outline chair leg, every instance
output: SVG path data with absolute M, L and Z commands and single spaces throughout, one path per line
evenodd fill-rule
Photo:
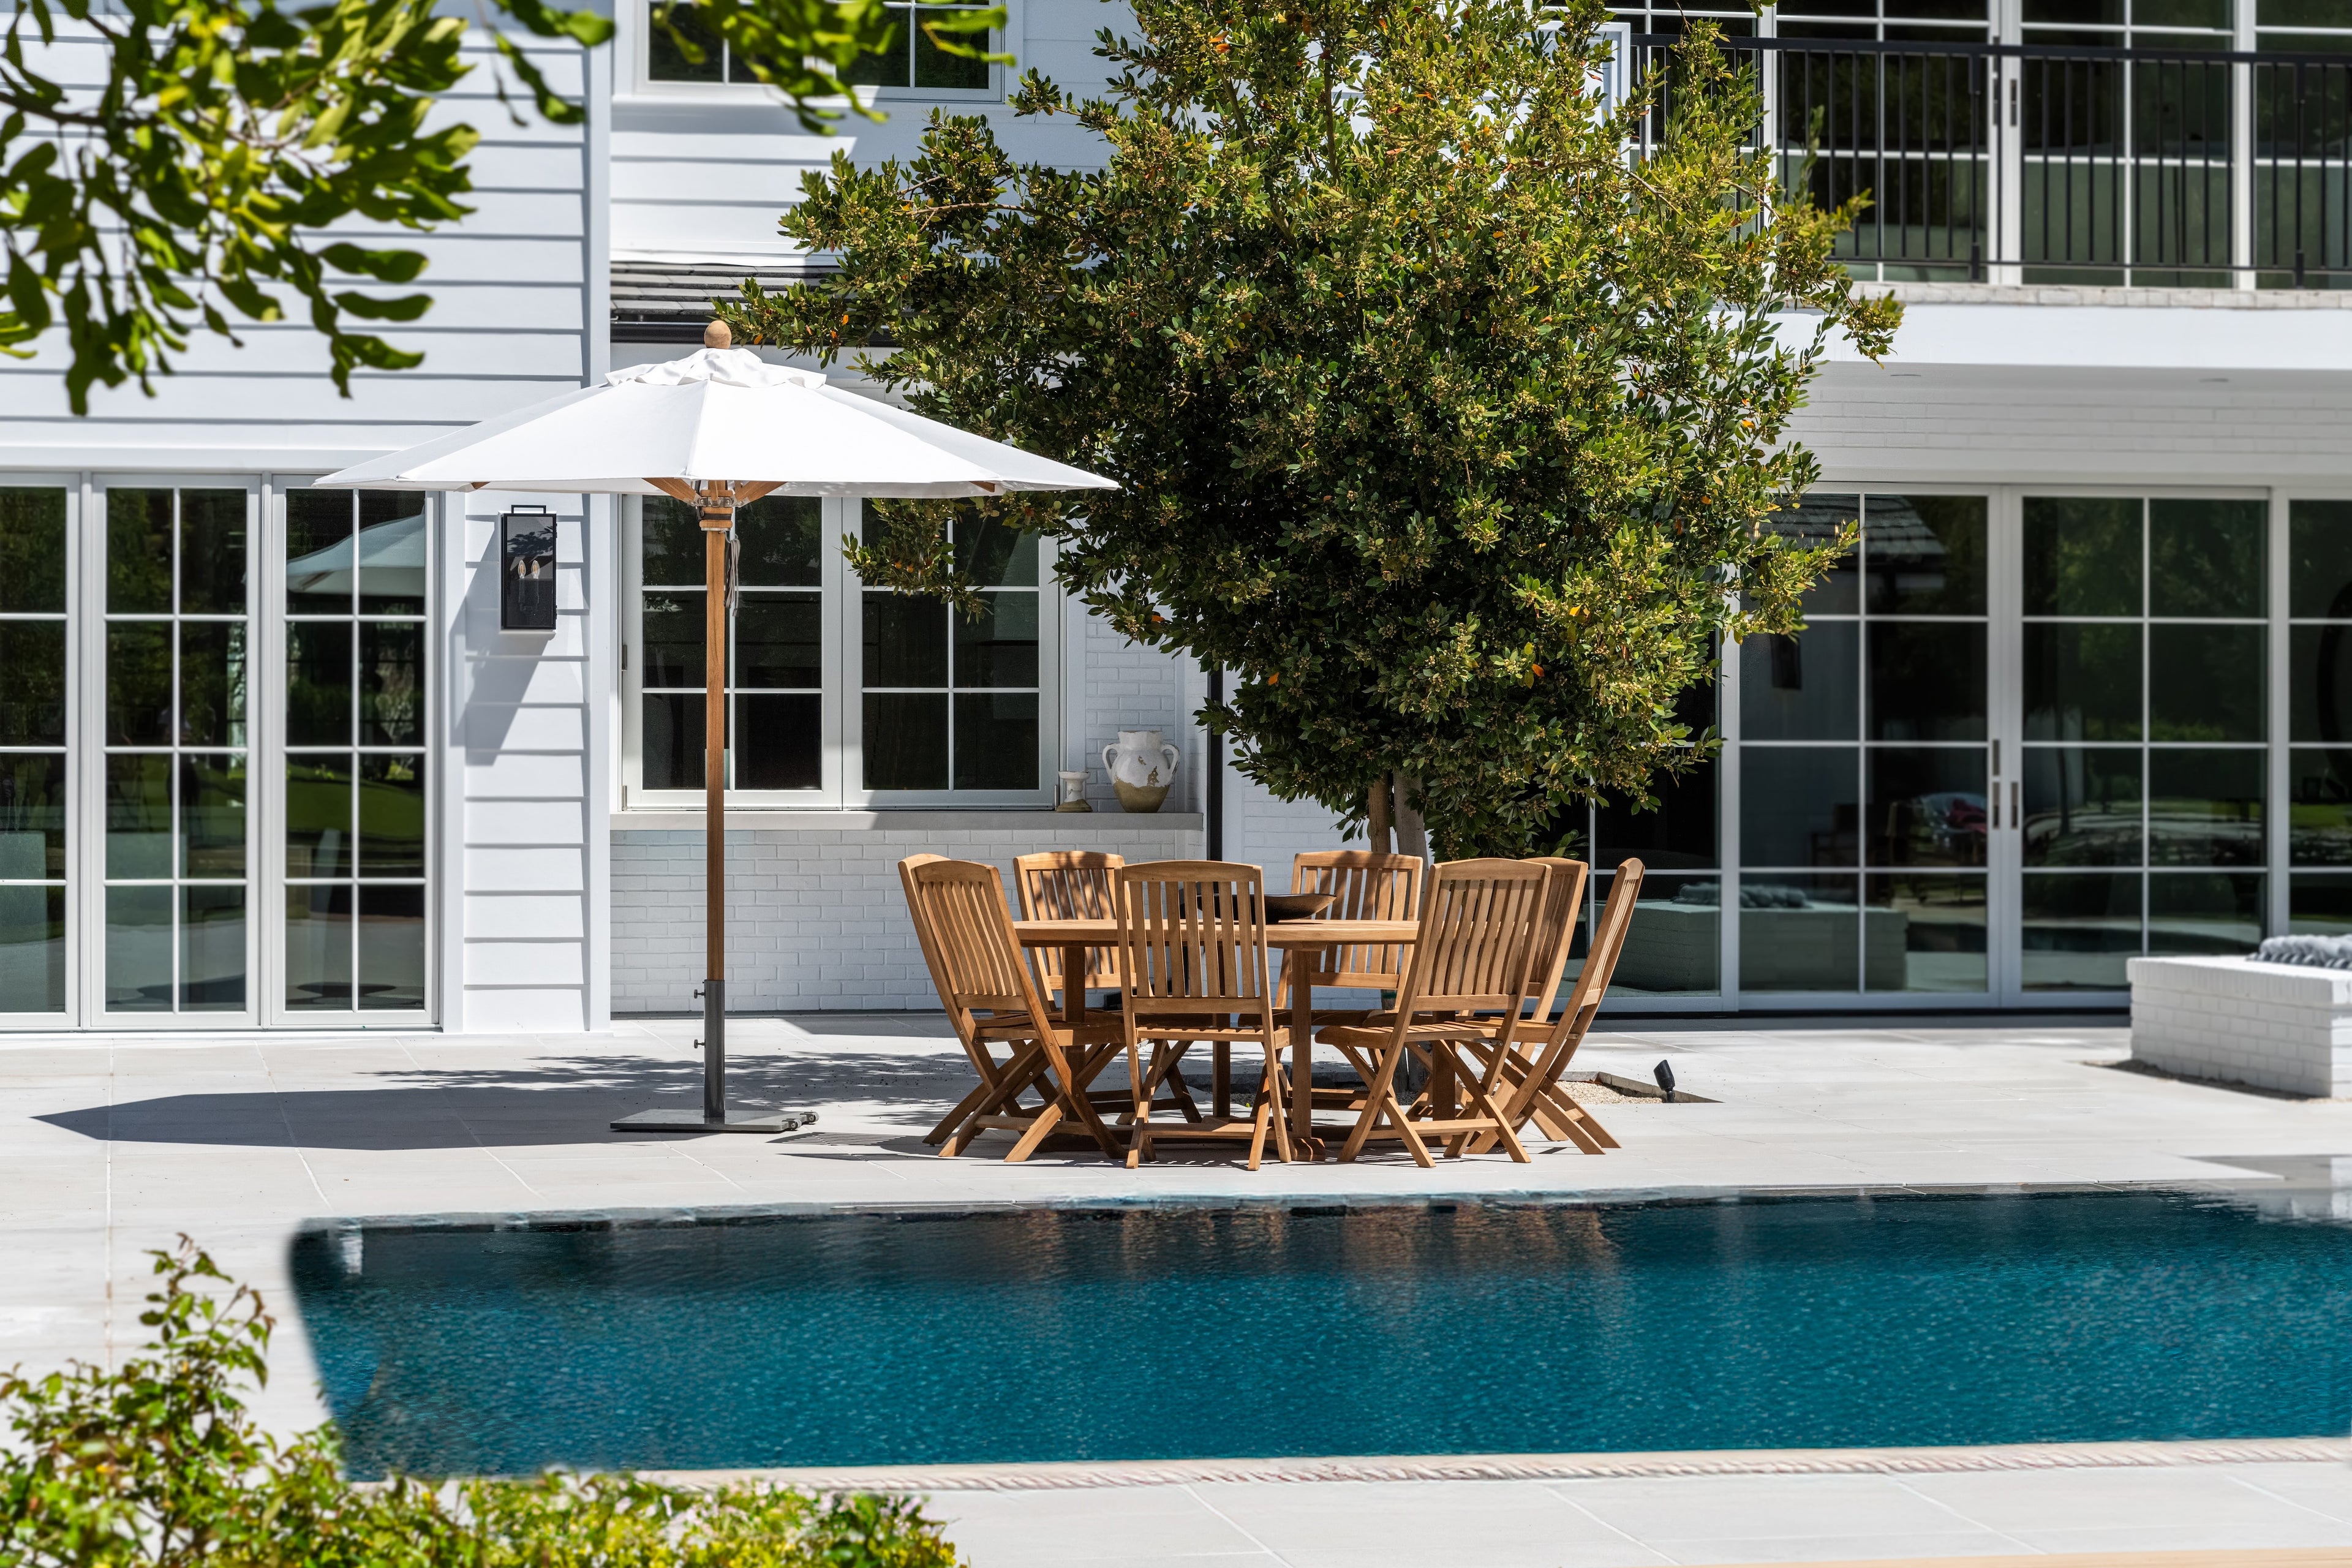
M 1039 1114 L 1005 1158 L 1006 1163 L 1024 1163 L 1032 1155 L 1064 1117 L 1065 1113 L 1059 1100 L 1049 1103 Z
M 1297 1157 L 1291 1135 L 1289 1108 L 1285 1101 L 1279 1049 L 1270 1044 L 1267 1048 L 1265 1077 L 1258 1097 L 1270 1117 L 1278 1160 L 1286 1163 L 1294 1163 Z
M 1191 1042 L 1180 1041 L 1169 1045 L 1166 1063 L 1161 1074 L 1161 1080 L 1170 1088 L 1171 1096 L 1177 1102 L 1179 1111 L 1189 1123 L 1198 1123 L 1203 1120 L 1202 1114 L 1179 1068 Z
M 1139 1042 L 1127 1047 L 1132 1109 L 1125 1163 L 1130 1170 L 1139 1166 L 1150 1142 L 1149 1119 L 1152 1096 L 1150 1076 L 1144 1071 L 1141 1063 L 1141 1047 Z M 1160 1047 L 1155 1045 L 1155 1058 Z
M 926 1144 L 938 1145 L 950 1134 L 997 1086 L 994 1082 L 983 1081 L 965 1095 L 922 1139 Z
M 1019 1094 L 1034 1081 L 1046 1059 L 1043 1048 L 1034 1041 L 1018 1051 L 996 1081 L 940 1148 L 940 1157 L 956 1157 L 969 1145 L 979 1131 L 979 1121 L 1012 1105 Z M 1046 1097 L 1049 1105 L 1053 1102 L 1051 1094 Z
M 1230 1042 L 1221 1040 L 1213 1042 L 1213 1107 L 1214 1115 L 1220 1120 L 1228 1119 L 1231 1113 L 1231 1050 Z
M 1492 1118 L 1494 1122 L 1493 1136 L 1499 1139 L 1516 1163 L 1528 1163 L 1530 1158 L 1486 1085 L 1465 1074 L 1465 1089 L 1481 1114 Z M 1466 1137 L 1454 1140 L 1455 1152 L 1467 1142 Z

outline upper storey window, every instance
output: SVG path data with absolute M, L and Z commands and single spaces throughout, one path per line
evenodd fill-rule
M 985 61 L 957 57 L 940 48 L 918 24 L 922 20 L 983 6 L 892 5 L 887 8 L 898 25 L 896 38 L 887 51 L 861 57 L 845 75 L 849 84 L 927 96 L 989 92 L 993 86 L 992 67 Z M 699 20 L 692 5 L 678 4 L 670 14 L 672 26 L 696 46 L 702 58 L 693 60 L 667 30 L 651 25 L 649 8 L 645 47 L 645 75 L 648 83 L 754 86 L 759 80 L 749 64 Z M 986 34 L 964 36 L 984 43 Z

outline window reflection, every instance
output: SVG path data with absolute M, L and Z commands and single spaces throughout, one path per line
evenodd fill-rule
M 1789 875 L 1764 877 L 1752 874 L 1742 879 L 1739 896 L 1740 984 L 1744 991 L 1772 992 L 1853 991 L 1858 988 L 1859 880 L 1855 876 Z

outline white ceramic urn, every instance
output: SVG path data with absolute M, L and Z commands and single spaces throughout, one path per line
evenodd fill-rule
M 1151 813 L 1159 810 L 1166 798 L 1181 756 L 1177 747 L 1163 742 L 1161 732 L 1156 730 L 1119 731 L 1117 743 L 1104 747 L 1102 759 L 1125 812 Z

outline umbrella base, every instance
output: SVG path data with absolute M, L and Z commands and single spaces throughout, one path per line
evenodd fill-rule
M 709 1121 L 699 1109 L 651 1109 L 613 1121 L 609 1127 L 615 1131 L 648 1131 L 679 1133 L 737 1133 L 774 1135 L 796 1131 L 817 1121 L 816 1112 L 805 1110 L 748 1115 L 736 1113 L 720 1121 Z

